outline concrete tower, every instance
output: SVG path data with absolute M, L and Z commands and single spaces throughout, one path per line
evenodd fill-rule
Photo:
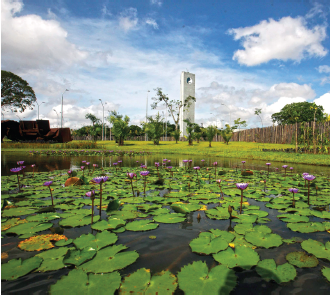
M 182 71 L 181 75 L 180 84 L 180 101 L 184 104 L 185 99 L 189 96 L 195 97 L 195 74 L 194 74 L 187 72 Z M 186 127 L 186 123 L 182 121 L 185 119 L 189 119 L 190 121 L 194 123 L 195 121 L 195 102 L 191 101 L 190 107 L 182 107 L 180 111 L 180 123 L 179 121 L 180 126 L 181 136 L 187 136 Z

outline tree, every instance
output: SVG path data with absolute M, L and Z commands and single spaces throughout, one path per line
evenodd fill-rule
M 197 141 L 198 144 L 200 140 L 200 139 L 202 136 L 203 132 L 200 126 L 196 124 L 195 129 L 195 133 L 194 133 L 196 141 Z
M 148 137 L 154 141 L 154 145 L 159 145 L 159 143 L 160 139 L 163 134 L 163 120 L 159 113 L 153 118 L 152 116 L 148 117 L 148 120 L 149 122 L 145 124 L 145 129 L 147 133 Z
M 224 129 L 221 129 L 220 134 L 221 132 L 221 136 L 224 138 L 225 144 L 226 142 L 227 146 L 233 134 L 233 130 L 237 128 L 237 126 L 234 126 L 230 127 L 229 124 L 226 124 Z
M 111 115 L 108 119 L 113 125 L 112 131 L 114 136 L 118 142 L 119 146 L 120 146 L 124 145 L 124 141 L 127 137 L 129 135 L 130 129 L 128 125 L 130 120 L 130 118 L 126 115 L 123 120 L 123 115 L 119 115 L 116 111 L 111 111 Z
M 176 145 L 177 143 L 180 138 L 181 133 L 179 129 L 175 130 L 170 134 L 175 138 L 176 141 Z
M 195 123 L 193 123 L 188 119 L 184 119 L 186 120 L 182 120 L 187 123 L 186 129 L 188 136 L 187 136 L 189 144 L 190 145 L 194 144 L 193 143 L 193 139 L 195 138 L 195 129 L 197 125 L 197 127 L 199 126 Z
M 159 103 L 164 103 L 169 113 L 172 117 L 175 123 L 175 130 L 179 129 L 178 128 L 180 113 L 181 108 L 187 108 L 191 105 L 192 101 L 196 101 L 195 97 L 189 96 L 185 99 L 184 103 L 181 102 L 181 100 L 168 100 L 170 99 L 166 96 L 168 95 L 163 94 L 162 89 L 158 87 L 159 88 L 153 89 L 157 92 L 156 97 L 152 97 L 152 100 L 156 102 L 155 103 L 151 105 L 152 109 L 156 109 Z
M 260 108 L 255 108 L 255 113 L 254 114 L 258 116 L 259 116 L 260 119 L 262 124 L 262 129 L 263 127 L 263 123 L 262 119 L 260 115 L 262 113 L 262 109 L 261 108 L 259 109 Z
M 130 137 L 134 137 L 143 135 L 143 133 L 142 128 L 136 125 L 130 125 Z
M 23 112 L 28 106 L 32 110 L 33 103 L 37 101 L 34 91 L 25 80 L 11 72 L 1 70 L 1 107 L 8 107 L 14 112 L 18 112 L 16 111 Z
M 206 131 L 206 137 L 209 143 L 209 147 L 211 147 L 211 143 L 218 130 L 216 126 L 213 126 L 211 125 L 207 127 L 205 133 Z
M 86 119 L 90 119 L 92 122 L 93 127 L 95 124 L 100 123 L 100 119 L 99 119 L 94 115 L 91 113 L 87 113 L 85 116 Z
M 319 106 L 314 103 L 304 102 L 300 102 L 298 103 L 294 103 L 288 104 L 283 107 L 280 112 L 272 114 L 271 118 L 280 125 L 300 123 L 303 122 L 310 122 L 314 121 L 314 114 L 315 116 L 315 120 L 319 122 L 323 121 L 326 117 L 322 106 Z M 315 111 L 315 107 L 317 107 L 316 113 Z M 296 116 L 298 118 L 296 121 Z
M 234 119 L 234 123 L 237 127 L 238 125 L 239 132 L 238 137 L 238 141 L 240 141 L 240 127 L 243 126 L 241 127 L 246 127 L 247 125 L 246 121 L 241 121 L 241 119 L 239 118 L 235 120 Z

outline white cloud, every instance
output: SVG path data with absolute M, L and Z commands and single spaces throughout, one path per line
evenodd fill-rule
M 162 1 L 158 0 L 150 0 L 150 2 L 152 5 L 156 5 L 161 6 L 162 5 Z
M 234 54 L 233 59 L 244 65 L 251 66 L 262 64 L 274 59 L 282 60 L 286 61 L 290 59 L 298 62 L 304 58 L 311 57 L 324 57 L 328 51 L 323 47 L 321 43 L 326 37 L 326 26 L 318 25 L 310 29 L 307 26 L 305 19 L 301 17 L 294 18 L 290 17 L 283 17 L 278 21 L 271 19 L 262 21 L 257 25 L 250 27 L 231 29 L 228 32 L 233 35 L 235 40 L 242 40 L 243 50 L 237 50 Z
M 14 70 L 27 68 L 31 69 L 46 68 L 58 69 L 62 67 L 70 66 L 80 62 L 87 58 L 88 54 L 80 50 L 73 44 L 67 41 L 68 33 L 61 27 L 60 23 L 54 20 L 43 20 L 40 16 L 34 15 L 16 16 L 17 13 L 22 11 L 23 7 L 23 2 L 16 0 L 2 0 L 1 19 L 1 40 L 2 62 L 2 68 L 9 70 Z
M 326 65 L 322 65 L 318 67 L 318 69 L 319 73 L 330 73 L 330 66 Z
M 324 109 L 324 112 L 330 114 L 330 92 L 327 93 L 314 100 L 313 102 L 318 105 L 322 105 Z
M 122 29 L 127 32 L 128 31 L 135 28 L 137 26 L 138 22 L 137 13 L 137 9 L 130 7 L 132 8 L 125 9 L 121 14 L 119 18 L 119 24 Z
M 153 26 L 154 29 L 158 29 L 158 25 L 156 21 L 153 19 L 149 18 L 146 20 L 146 24 Z

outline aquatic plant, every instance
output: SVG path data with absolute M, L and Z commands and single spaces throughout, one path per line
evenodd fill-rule
M 203 159 L 201 160 L 202 166 L 203 168 L 204 166 L 204 164 L 205 160 Z
M 146 184 L 146 180 L 147 174 L 148 176 L 150 172 L 148 171 L 142 171 L 141 170 L 140 175 L 144 177 L 144 196 L 145 194 Z
M 286 170 L 288 166 L 289 165 L 283 165 L 282 168 L 284 168 L 285 172 L 285 177 L 286 175 Z
M 94 172 L 96 167 L 98 167 L 98 164 L 93 164 L 93 168 L 92 175 Z
M 12 168 L 9 170 L 13 173 L 16 173 L 17 175 L 18 189 L 18 191 L 20 191 L 20 187 L 19 176 L 19 172 L 22 170 L 21 167 L 17 167 L 19 168 Z
M 33 164 L 31 166 L 33 170 L 33 178 L 34 176 L 34 171 L 36 166 L 37 165 Z
M 186 165 L 188 162 L 188 160 L 183 160 L 183 162 L 185 166 L 185 170 L 187 170 L 187 166 Z
M 133 182 L 132 184 L 133 181 L 133 178 L 137 176 L 136 175 L 135 173 L 128 173 L 127 171 L 127 176 L 130 180 L 131 181 L 131 185 L 133 197 L 135 197 L 133 186 Z
M 241 161 L 241 162 L 243 166 L 243 170 L 244 170 L 244 166 L 246 162 L 247 161 Z
M 155 166 L 157 169 L 157 173 L 159 179 L 159 164 L 160 166 L 159 162 L 155 162 Z
M 266 175 L 269 175 L 269 168 L 271 164 L 272 163 L 266 163 L 268 170 L 268 174 Z
M 310 205 L 310 181 L 312 181 L 316 178 L 315 177 L 314 175 L 303 175 L 303 178 L 308 181 L 308 205 Z
M 100 176 L 102 177 L 97 177 L 93 178 L 93 182 L 99 184 L 100 184 L 100 204 L 99 215 L 101 219 L 102 202 L 102 184 L 107 181 L 109 177 L 105 176 Z
M 221 181 L 223 180 L 219 179 L 215 181 L 219 184 L 220 194 L 221 199 L 223 195 L 222 192 Z
M 240 215 L 242 211 L 243 195 L 243 190 L 244 190 L 248 187 L 248 183 L 236 183 L 236 187 L 241 190 L 241 194 L 240 209 Z
M 92 211 L 91 220 L 91 224 L 93 224 L 94 208 L 95 192 L 95 190 L 91 190 L 93 191 L 88 192 L 85 194 L 86 196 L 91 198 L 92 202 Z
M 47 186 L 49 188 L 51 196 L 52 204 L 53 208 L 54 206 L 53 197 L 52 193 L 52 189 L 49 187 L 52 185 L 53 181 L 46 181 L 43 185 L 43 186 Z
M 292 203 L 292 207 L 296 207 L 295 206 L 294 194 L 299 192 L 300 191 L 296 188 L 290 188 L 288 189 L 290 193 L 291 192 L 293 195 Z
M 198 176 L 198 171 L 201 169 L 199 168 L 201 167 L 197 166 L 192 168 L 196 171 L 198 183 L 198 184 L 200 188 L 200 184 Z
M 213 163 L 215 170 L 215 179 L 216 177 L 216 170 L 218 163 L 217 162 L 213 162 Z

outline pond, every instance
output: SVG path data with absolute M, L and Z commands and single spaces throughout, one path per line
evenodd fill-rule
M 32 235 L 50 234 L 57 231 L 74 242 L 66 246 L 55 247 L 49 250 L 65 250 L 65 254 L 52 259 L 48 256 L 43 256 L 43 262 L 25 275 L 14 280 L 2 281 L 2 294 L 46 294 L 59 291 L 61 286 L 76 294 L 82 294 L 87 284 L 74 285 L 74 281 L 83 281 L 82 276 L 88 274 L 92 283 L 91 274 L 98 276 L 110 274 L 106 271 L 92 272 L 89 266 L 114 246 L 124 245 L 128 248 L 118 254 L 139 254 L 135 261 L 124 263 L 126 257 L 120 260 L 119 267 L 112 270 L 111 276 L 116 277 L 119 270 L 119 281 L 116 287 L 108 287 L 106 278 L 97 278 L 96 282 L 107 288 L 105 294 L 129 291 L 137 294 L 126 275 L 135 274 L 141 290 L 146 289 L 143 285 L 146 271 L 141 268 L 149 269 L 153 280 L 156 273 L 167 270 L 174 275 L 169 279 L 165 272 L 161 281 L 165 286 L 160 295 L 172 289 L 175 294 L 192 294 L 191 286 L 205 295 L 221 282 L 228 290 L 218 287 L 218 291 L 235 294 L 329 294 L 330 286 L 323 273 L 329 266 L 330 253 L 325 249 L 321 255 L 308 246 L 316 241 L 320 244 L 329 243 L 329 203 L 330 197 L 329 168 L 293 164 L 294 173 L 283 174 L 282 163 L 272 163 L 269 176 L 264 161 L 246 160 L 245 167 L 254 171 L 252 176 L 241 176 L 242 165 L 240 160 L 218 158 L 205 158 L 205 168 L 200 157 L 160 155 L 129 157 L 59 157 L 14 155 L 2 153 L 1 158 L 2 186 L 2 199 L 7 198 L 22 210 L 32 209 L 30 213 L 20 216 L 9 213 L 15 208 L 5 208 L 2 213 L 2 227 L 10 219 L 21 217 L 36 221 L 36 210 L 52 205 L 48 187 L 42 185 L 44 181 L 53 180 L 55 210 L 58 218 L 37 220 L 41 223 L 51 223 L 53 227 L 35 232 L 14 232 L 21 224 L 2 231 L 2 254 L 6 253 L 9 257 L 2 259 L 2 264 L 18 258 L 24 260 L 49 251 L 24 251 L 17 245 Z M 62 186 L 68 177 L 67 170 L 80 168 L 82 159 L 100 165 L 94 172 L 85 170 L 84 174 L 88 179 L 105 174 L 110 178 L 103 186 L 103 205 L 107 206 L 109 202 L 119 200 L 124 204 L 117 210 L 108 211 L 103 207 L 100 221 L 98 215 L 99 194 L 95 200 L 95 216 L 92 230 L 90 220 L 91 200 L 84 194 L 94 186 L 97 190 L 99 185 Z M 104 231 L 118 237 L 80 265 L 69 263 L 63 264 L 64 257 L 78 250 L 78 241 L 87 234 L 97 235 L 104 234 L 96 224 L 106 220 L 111 224 L 117 218 L 124 220 L 122 225 Z M 267 273 L 267 259 L 274 259 L 277 267 L 287 263 L 287 255 L 294 252 L 304 252 L 318 264 L 314 267 L 299 267 L 290 264 L 291 275 L 274 270 Z M 24 186 L 19 194 L 15 190 L 17 177 L 9 171 L 19 160 L 24 160 L 27 167 L 26 176 L 21 181 Z M 174 167 L 169 171 L 160 166 L 159 170 L 166 184 L 154 184 L 159 178 L 153 163 L 166 158 L 172 161 L 166 164 Z M 307 199 L 308 191 L 301 176 L 302 171 L 316 174 L 315 184 L 310 190 L 310 206 Z M 243 215 L 239 215 L 241 195 L 234 182 L 249 182 L 248 188 L 244 192 Z M 230 252 L 237 252 L 237 257 L 258 258 L 253 262 L 238 262 L 236 267 L 224 258 L 231 258 Z M 84 220 L 79 215 L 88 217 L 88 223 L 72 227 L 62 221 L 74 217 Z M 148 166 L 146 196 L 143 195 L 144 179 L 139 176 L 141 162 Z M 142 231 L 131 222 L 150 220 L 152 230 Z M 139 175 L 134 181 L 134 199 L 126 171 L 134 171 Z M 192 169 L 188 169 L 183 159 L 193 159 L 193 165 L 201 167 L 198 174 Z M 288 187 L 296 187 L 300 190 L 295 196 L 295 207 L 292 207 L 292 194 L 288 191 Z M 216 178 L 214 166 L 207 172 L 206 165 L 218 161 Z M 121 158 L 123 168 L 116 169 L 112 164 Z M 33 177 L 30 165 L 34 163 L 39 165 Z M 228 205 L 233 207 L 233 219 L 229 219 Z M 54 268 L 54 260 L 63 262 Z M 211 271 L 203 270 L 203 261 Z M 169 223 L 169 212 L 175 223 Z M 264 241 L 271 237 L 268 245 L 263 245 Z M 101 293 L 96 287 L 91 293 Z M 219 265 L 224 269 L 216 274 Z M 224 175 L 218 175 L 222 166 Z M 73 282 L 66 276 L 72 274 Z M 218 179 L 222 179 L 220 190 Z M 274 279 L 267 282 L 267 276 Z M 2 270 L 9 267 L 4 264 Z M 319 187 L 316 194 L 315 185 Z M 288 216 L 279 218 L 280 214 Z M 83 177 L 80 170 L 78 176 Z M 307 226 L 301 231 L 302 225 Z M 276 166 L 281 170 L 275 171 Z M 74 274 L 78 270 L 81 274 Z

